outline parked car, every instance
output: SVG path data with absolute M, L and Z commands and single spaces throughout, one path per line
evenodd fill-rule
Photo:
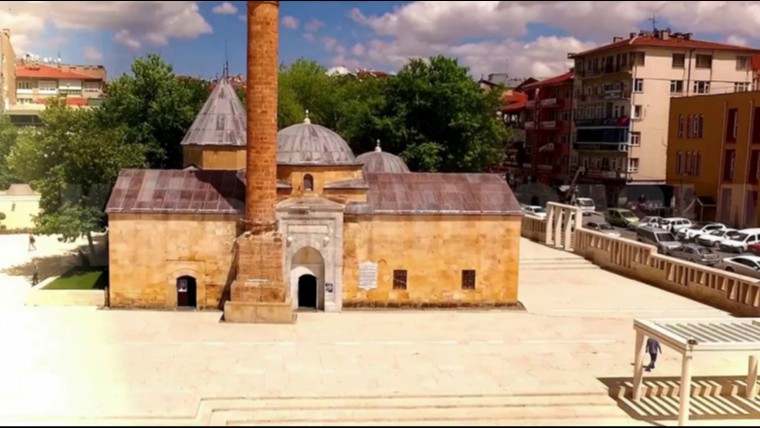
M 637 241 L 656 246 L 660 254 L 668 254 L 673 250 L 681 247 L 683 245 L 669 232 L 658 228 L 648 227 L 642 227 L 637 230 Z
M 745 253 L 750 245 L 760 242 L 760 228 L 756 228 L 754 229 L 747 229 L 741 230 L 735 235 L 720 242 L 719 247 L 722 251 Z
M 524 205 L 523 204 L 522 209 L 524 213 L 530 215 L 543 219 L 545 219 L 547 215 L 546 211 L 543 207 L 530 205 Z
M 713 249 L 703 247 L 696 244 L 686 244 L 679 248 L 671 250 L 670 255 L 677 258 L 691 262 L 708 266 L 713 266 L 717 264 L 721 261 L 719 255 L 712 250 Z
M 721 230 L 726 228 L 724 224 L 718 223 L 698 223 L 690 227 L 681 229 L 677 234 L 677 238 L 687 241 L 691 241 L 695 239 L 704 234 L 712 232 L 716 230 Z
M 674 233 L 678 233 L 681 229 L 688 228 L 692 226 L 692 224 L 690 220 L 683 218 L 676 217 L 672 218 L 664 218 L 660 221 L 659 225 L 661 229 L 669 231 Z
M 619 237 L 622 235 L 618 231 L 609 224 L 605 223 L 590 222 L 583 226 L 584 228 L 598 232 L 613 237 Z
M 716 230 L 711 232 L 697 237 L 695 241 L 701 245 L 708 247 L 718 247 L 721 241 L 728 239 L 732 239 L 738 235 L 739 231 L 735 229 L 730 229 L 726 228 L 728 229 Z
M 583 213 L 592 213 L 596 212 L 596 207 L 594 201 L 590 198 L 586 198 L 580 197 L 575 199 L 575 205 L 579 207 Z
M 749 253 L 756 255 L 760 255 L 760 243 L 757 243 L 749 245 L 748 250 Z
M 631 211 L 627 209 L 621 208 L 611 208 L 606 211 L 605 220 L 610 224 L 615 226 L 624 227 L 628 228 L 630 224 L 636 224 L 639 222 L 639 218 Z
M 635 230 L 641 227 L 647 226 L 652 227 L 659 228 L 659 225 L 663 217 L 655 216 L 647 216 L 639 220 L 638 224 L 631 224 L 628 228 L 632 230 Z
M 748 276 L 755 278 L 760 279 L 760 257 L 756 256 L 736 256 L 738 257 L 726 258 L 719 263 L 718 268 L 726 271 Z

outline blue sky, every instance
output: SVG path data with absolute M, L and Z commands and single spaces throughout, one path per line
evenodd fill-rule
M 361 67 L 395 71 L 411 57 L 443 54 L 458 57 L 476 75 L 492 72 L 506 72 L 515 77 L 546 77 L 564 72 L 569 66 L 566 53 L 581 51 L 610 41 L 613 36 L 651 27 L 650 17 L 657 16 L 658 27 L 670 26 L 674 31 L 693 32 L 702 38 L 714 41 L 757 45 L 756 28 L 760 27 L 760 2 L 683 1 L 679 2 L 619 2 L 589 1 L 561 2 L 498 1 L 460 2 L 324 1 L 320 2 L 282 1 L 280 10 L 281 24 L 280 30 L 281 62 L 288 63 L 300 57 L 314 59 L 327 66 Z M 0 2 L 0 25 L 11 30 L 17 55 L 29 51 L 44 57 L 60 56 L 67 63 L 103 63 L 112 77 L 126 72 L 134 58 L 149 52 L 158 52 L 182 74 L 212 77 L 221 71 L 227 49 L 232 73 L 244 73 L 246 31 L 244 19 L 245 2 L 233 1 L 114 2 L 110 1 L 64 2 Z

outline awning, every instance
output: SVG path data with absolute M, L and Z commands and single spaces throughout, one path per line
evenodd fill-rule
M 553 143 L 548 143 L 541 147 L 539 150 L 540 153 L 551 152 L 553 152 L 555 148 Z
M 697 196 L 697 203 L 703 207 L 708 208 L 713 208 L 717 206 L 715 199 L 709 196 Z

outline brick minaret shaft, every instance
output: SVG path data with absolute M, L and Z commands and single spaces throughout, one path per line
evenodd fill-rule
M 247 45 L 247 148 L 246 171 L 246 209 L 245 213 L 246 229 L 256 234 L 274 230 L 276 219 L 277 134 L 278 90 L 278 47 L 279 1 L 247 1 L 248 16 L 247 25 L 248 34 Z

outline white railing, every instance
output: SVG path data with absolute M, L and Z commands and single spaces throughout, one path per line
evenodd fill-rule
M 528 239 L 568 251 L 572 251 L 599 266 L 633 279 L 657 286 L 740 316 L 760 317 L 760 282 L 751 278 L 658 254 L 655 247 L 623 238 L 612 237 L 582 228 L 580 210 L 575 207 L 550 202 L 547 206 L 547 219 L 543 220 L 532 216 L 523 216 L 522 236 Z

